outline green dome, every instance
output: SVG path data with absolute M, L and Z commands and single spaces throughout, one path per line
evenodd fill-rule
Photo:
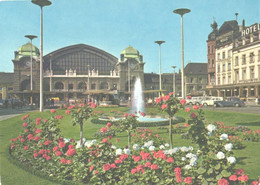
M 31 54 L 31 43 L 29 42 L 25 44 L 18 48 L 20 49 L 18 49 L 19 55 L 24 56 L 30 56 Z M 32 55 L 34 56 L 38 56 L 40 54 L 39 50 L 36 46 L 32 45 Z
M 131 46 L 128 47 L 121 52 L 121 54 L 128 55 L 139 55 L 139 51 L 135 49 Z

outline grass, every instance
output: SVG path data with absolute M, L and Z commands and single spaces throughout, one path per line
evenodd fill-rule
M 0 167 L 1 183 L 7 185 L 36 185 L 45 185 L 54 184 L 54 183 L 39 177 L 35 176 L 11 163 L 8 159 L 8 148 L 10 144 L 10 139 L 18 136 L 22 129 L 22 123 L 21 116 L 17 116 L 0 122 L 0 142 L 1 146 L 0 151 L 1 156 L 0 161 Z M 260 142 L 245 142 L 246 148 L 242 150 L 235 150 L 234 152 L 237 159 L 237 168 L 243 168 L 251 179 L 256 179 L 260 174 L 260 156 L 258 155 L 260 152 Z M 205 110 L 205 116 L 209 122 L 220 121 L 225 123 L 225 125 L 231 126 L 244 125 L 254 130 L 260 129 L 260 115 L 254 114 L 235 113 L 215 111 L 209 111 Z M 77 125 L 73 127 L 72 125 L 70 116 L 64 114 L 64 111 L 60 110 L 55 114 L 63 114 L 64 116 L 60 126 L 62 131 L 62 135 L 67 138 L 73 138 L 77 140 L 79 139 L 79 126 Z M 103 125 L 94 125 L 89 121 L 84 126 L 84 136 L 88 139 L 93 139 L 95 134 Z M 192 145 L 191 141 L 181 139 L 180 135 L 175 134 L 173 137 L 174 142 L 174 146 L 187 146 Z M 127 142 L 126 134 L 123 133 L 115 137 L 120 138 L 120 142 L 116 144 L 115 138 L 111 141 L 119 147 L 125 146 Z M 29 112 L 30 117 L 34 119 L 38 117 L 47 118 L 51 116 L 50 112 L 38 113 L 40 112 Z M 110 112 L 116 109 L 114 108 L 99 108 L 97 110 L 102 111 L 106 114 L 113 114 Z M 152 112 L 159 115 L 164 113 L 159 112 L 157 108 L 148 108 L 145 112 Z M 160 130 L 159 135 L 168 141 L 168 134 L 164 130 Z M 190 113 L 182 112 L 177 114 L 177 116 L 181 116 L 188 119 Z M 122 112 L 128 112 L 127 108 L 117 108 Z M 155 131 L 156 127 L 151 129 Z

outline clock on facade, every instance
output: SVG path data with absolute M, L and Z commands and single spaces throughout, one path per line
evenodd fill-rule
M 26 67 L 30 67 L 31 62 L 30 61 L 26 61 L 25 64 Z
M 137 65 L 136 64 L 135 62 L 131 62 L 130 64 L 130 68 L 133 69 L 135 69 Z

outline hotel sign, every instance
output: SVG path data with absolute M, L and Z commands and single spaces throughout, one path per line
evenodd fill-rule
M 257 24 L 251 25 L 251 26 L 244 29 L 241 33 L 241 35 L 242 37 L 252 33 L 256 32 L 260 30 L 260 24 L 256 23 Z

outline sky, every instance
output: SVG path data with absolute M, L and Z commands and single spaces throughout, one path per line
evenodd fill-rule
M 181 19 L 179 15 L 173 13 L 173 10 L 180 8 L 187 8 L 192 11 L 184 16 L 183 20 L 184 36 L 184 57 L 185 65 L 190 62 L 207 62 L 207 42 L 208 34 L 213 30 L 210 26 L 214 18 L 220 27 L 225 21 L 236 20 L 235 13 L 238 13 L 238 24 L 242 25 L 242 19 L 244 19 L 247 27 L 260 21 L 260 0 L 51 0 L 52 5 L 43 8 L 43 55 L 64 47 L 76 44 L 83 44 L 90 45 L 105 51 L 119 58 L 122 51 L 130 45 L 138 50 L 143 56 L 145 64 L 144 71 L 148 73 L 152 72 L 159 73 L 159 46 L 153 42 L 157 40 L 162 40 L 167 41 L 161 47 L 161 67 L 162 73 L 173 73 L 171 66 L 176 65 L 178 71 L 181 67 Z M 0 72 L 13 72 L 13 67 L 14 51 L 29 41 L 29 40 L 23 36 L 31 34 L 39 37 L 33 40 L 33 44 L 40 48 L 40 7 L 32 4 L 30 0 L 0 0 Z

